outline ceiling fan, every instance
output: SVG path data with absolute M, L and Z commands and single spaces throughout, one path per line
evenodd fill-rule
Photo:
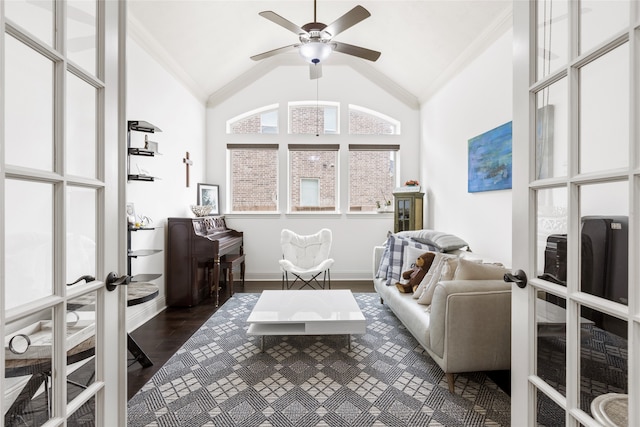
M 363 7 L 358 5 L 329 25 L 318 22 L 316 18 L 316 0 L 314 0 L 314 21 L 306 24 L 301 27 L 284 18 L 272 11 L 262 11 L 259 15 L 273 22 L 298 35 L 300 42 L 265 52 L 251 57 L 252 60 L 257 61 L 298 48 L 300 54 L 310 65 L 310 79 L 316 79 L 322 76 L 321 62 L 325 60 L 334 50 L 338 52 L 373 61 L 377 60 L 381 54 L 380 52 L 340 42 L 333 41 L 333 37 L 369 17 L 370 13 Z

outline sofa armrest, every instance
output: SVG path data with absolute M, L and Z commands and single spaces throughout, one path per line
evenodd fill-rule
M 431 351 L 443 359 L 445 372 L 461 372 L 510 369 L 511 321 L 511 284 L 500 280 L 454 280 L 437 283 L 431 306 L 430 333 Z
M 372 269 L 372 277 L 375 279 L 379 268 L 383 253 L 384 253 L 385 246 L 374 246 L 373 250 Z

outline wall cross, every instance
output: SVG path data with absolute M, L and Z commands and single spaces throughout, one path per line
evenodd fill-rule
M 189 174 L 189 167 L 193 165 L 193 161 L 189 158 L 189 152 L 186 152 L 186 155 L 184 159 L 183 158 L 183 163 L 185 163 L 186 171 L 186 187 L 189 187 L 190 185 Z

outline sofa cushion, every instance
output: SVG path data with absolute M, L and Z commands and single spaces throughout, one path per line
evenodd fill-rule
M 459 249 L 463 247 L 469 247 L 468 243 L 462 239 L 452 234 L 433 230 L 424 229 L 422 230 L 409 231 L 397 233 L 404 237 L 409 237 L 419 242 L 433 246 L 440 252 L 448 252 Z
M 401 270 L 401 276 L 399 282 L 402 283 L 407 283 L 410 281 L 402 278 L 402 273 L 408 271 L 412 271 L 416 264 L 416 260 L 420 257 L 427 253 L 435 254 L 434 252 L 426 251 L 422 248 L 415 247 L 411 245 L 407 245 L 403 252 L 403 264 Z M 423 266 L 424 270 L 428 271 L 430 267 L 434 257 L 427 257 Z
M 430 305 L 436 285 L 441 279 L 442 270 L 445 264 L 447 259 L 456 258 L 456 256 L 442 253 L 436 253 L 434 260 L 430 269 L 425 278 L 427 282 L 418 298 L 418 304 Z
M 403 237 L 395 235 L 390 235 L 387 240 L 388 252 L 386 249 L 381 264 L 381 270 L 384 264 L 386 264 L 386 281 L 385 282 L 387 286 L 394 286 L 400 279 L 403 266 L 404 256 L 404 249 L 408 246 L 419 248 L 425 252 L 433 249 L 433 247 L 423 243 L 418 242 L 407 237 Z M 380 273 L 379 277 L 384 278 L 384 276 Z M 384 272 L 379 269 L 379 273 Z M 387 260 L 385 262 L 385 256 Z
M 504 275 L 508 270 L 502 265 L 480 263 L 460 258 L 454 276 L 453 280 L 498 280 L 503 279 Z
M 384 247 L 383 253 L 381 257 L 380 263 L 376 274 L 376 278 L 381 278 L 386 279 L 388 274 L 389 264 L 389 254 L 390 248 L 387 240 L 387 242 Z
M 427 272 L 422 279 L 420 283 L 416 289 L 413 294 L 413 299 L 418 299 L 422 293 L 424 289 L 424 288 L 429 281 L 428 278 L 429 272 L 435 260 L 435 257 L 438 252 L 428 251 L 428 252 L 431 256 L 429 257 L 430 261 L 427 267 Z

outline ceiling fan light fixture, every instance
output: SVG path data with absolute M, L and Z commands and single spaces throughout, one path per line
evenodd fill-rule
M 319 41 L 309 41 L 309 42 L 302 44 L 299 49 L 300 54 L 306 61 L 310 63 L 317 64 L 325 60 L 332 53 L 332 48 L 330 44 Z

